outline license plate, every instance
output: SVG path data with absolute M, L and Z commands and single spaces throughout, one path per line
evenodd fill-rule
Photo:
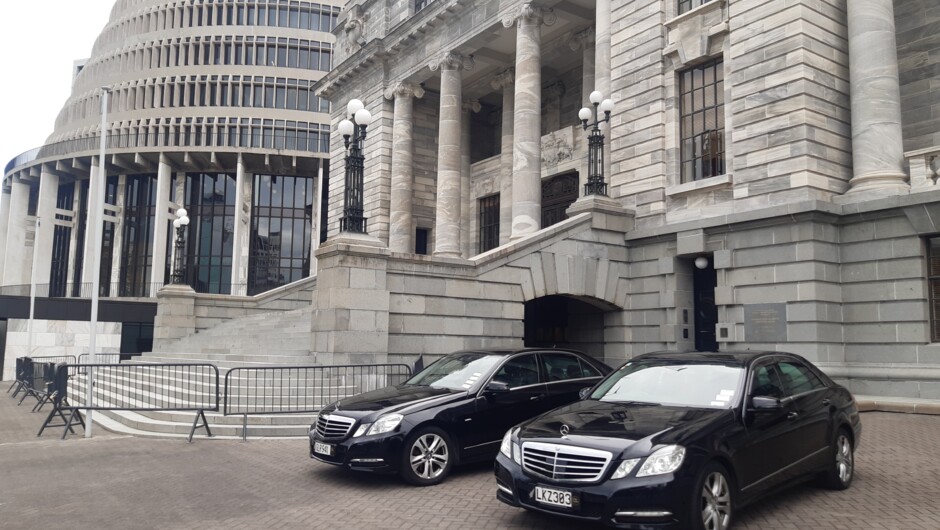
M 534 499 L 538 502 L 544 504 L 568 508 L 573 508 L 572 492 L 545 488 L 537 485 L 534 490 Z
M 329 456 L 333 456 L 333 445 L 318 442 L 314 442 L 314 452 L 318 454 Z

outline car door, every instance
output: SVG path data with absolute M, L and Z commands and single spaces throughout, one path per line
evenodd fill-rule
M 601 374 L 589 364 L 581 361 L 578 357 L 572 354 L 560 352 L 541 352 L 539 356 L 541 363 L 543 377 L 545 381 L 546 397 L 542 407 L 543 412 L 571 403 L 579 399 L 579 391 L 583 388 L 592 386 L 600 380 Z
M 490 381 L 499 381 L 507 384 L 509 388 L 508 392 L 495 393 L 487 392 L 485 383 L 475 401 L 475 411 L 462 426 L 464 456 L 469 459 L 495 454 L 498 449 L 498 445 L 506 431 L 515 425 L 538 415 L 545 405 L 545 385 L 541 379 L 537 355 L 533 352 L 511 356 L 495 371 Z
M 734 465 L 739 478 L 742 493 L 746 496 L 756 495 L 781 482 L 781 472 L 792 455 L 788 446 L 792 428 L 791 420 L 787 418 L 793 410 L 792 405 L 786 397 L 786 392 L 775 366 L 770 359 L 752 367 L 744 403 L 743 402 L 745 428 L 744 439 L 732 442 L 739 447 L 734 457 Z M 750 409 L 751 397 L 760 396 L 776 398 L 781 400 L 781 409 L 767 411 L 755 411 Z
M 777 364 L 784 388 L 792 404 L 793 409 L 790 413 L 794 431 L 793 436 L 793 464 L 788 473 L 789 478 L 817 470 L 828 457 L 827 449 L 829 444 L 830 402 L 829 389 L 807 366 L 795 359 L 781 359 Z

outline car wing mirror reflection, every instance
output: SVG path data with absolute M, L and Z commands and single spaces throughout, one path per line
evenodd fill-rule
M 488 383 L 485 388 L 484 391 L 489 394 L 501 394 L 509 392 L 510 390 L 509 384 L 503 381 L 493 380 Z
M 772 412 L 781 410 L 783 407 L 781 400 L 777 398 L 769 396 L 753 396 L 750 400 L 750 405 L 749 409 L 758 412 Z
M 585 387 L 579 390 L 579 399 L 585 399 L 589 394 L 592 387 Z

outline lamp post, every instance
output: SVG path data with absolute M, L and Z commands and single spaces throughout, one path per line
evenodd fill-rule
M 184 237 L 185 227 L 189 225 L 190 220 L 187 212 L 185 208 L 179 208 L 176 212 L 176 219 L 172 222 L 176 231 L 174 268 L 172 284 L 182 285 L 184 282 Z
M 600 129 L 600 124 L 609 122 L 614 105 L 611 99 L 605 99 L 600 91 L 594 90 L 589 97 L 590 101 L 593 105 L 593 110 L 587 107 L 580 109 L 578 115 L 584 129 L 591 127 L 588 139 L 588 179 L 585 185 L 585 195 L 598 195 L 607 196 L 607 185 L 604 179 L 604 136 Z M 598 118 L 598 109 L 604 113 L 604 119 Z M 593 118 L 593 123 L 588 122 Z
M 340 224 L 341 231 L 366 234 L 367 219 L 363 215 L 364 161 L 363 146 L 366 135 L 366 129 L 372 118 L 371 114 L 359 99 L 352 99 L 347 106 L 347 119 L 342 120 L 338 126 L 338 131 L 343 135 L 346 149 L 345 166 L 344 212 Z

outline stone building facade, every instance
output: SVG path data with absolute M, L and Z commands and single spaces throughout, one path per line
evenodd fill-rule
M 334 125 L 344 118 L 346 101 L 358 97 L 374 117 L 365 142 L 367 236 L 339 232 L 345 184 L 335 177 L 329 195 L 330 240 L 320 249 L 312 351 L 330 360 L 385 359 L 478 346 L 562 345 L 580 348 L 613 363 L 647 351 L 667 349 L 782 349 L 802 353 L 860 393 L 940 398 L 940 330 L 934 297 L 940 242 L 937 238 L 940 90 L 936 60 L 940 43 L 931 33 L 940 11 L 927 0 L 801 0 L 783 3 L 764 0 L 435 1 L 369 0 L 348 3 L 337 29 L 337 66 L 317 84 L 318 95 L 331 99 Z M 605 132 L 607 196 L 584 195 L 588 143 L 576 113 L 596 88 L 616 104 Z M 341 137 L 332 136 L 333 175 L 342 175 L 345 152 Z

